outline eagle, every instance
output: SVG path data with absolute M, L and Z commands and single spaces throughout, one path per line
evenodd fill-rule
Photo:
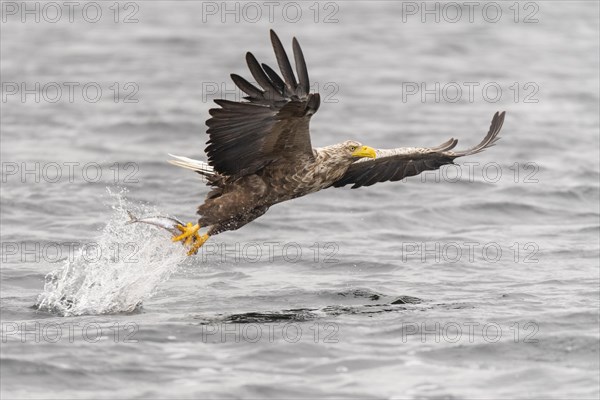
M 246 53 L 246 61 L 255 84 L 236 74 L 230 75 L 236 86 L 246 95 L 242 101 L 214 100 L 218 107 L 209 110 L 210 117 L 206 122 L 209 139 L 205 151 L 209 162 L 173 155 L 172 164 L 195 171 L 203 176 L 211 189 L 198 211 L 200 217 L 196 223 L 178 224 L 177 228 L 182 234 L 173 237 L 172 241 L 181 241 L 189 247 L 188 255 L 194 255 L 209 238 L 222 232 L 238 229 L 266 213 L 273 205 L 325 189 L 350 185 L 354 189 L 387 181 L 398 181 L 454 162 L 456 158 L 476 154 L 495 144 L 504 121 L 505 113 L 495 112 L 487 134 L 479 144 L 466 150 L 453 150 L 459 141 L 452 138 L 435 147 L 402 147 L 390 149 L 375 149 L 352 139 L 321 148 L 313 148 L 309 128 L 311 117 L 319 110 L 320 94 L 311 92 L 308 72 L 304 56 L 297 39 L 293 37 L 292 46 L 296 75 L 278 36 L 271 29 L 270 38 L 281 75 L 264 63 L 260 64 L 252 53 Z M 198 234 L 201 227 L 208 228 L 205 234 Z

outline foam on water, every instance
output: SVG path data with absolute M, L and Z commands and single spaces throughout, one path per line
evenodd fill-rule
M 168 279 L 177 268 L 186 258 L 185 248 L 169 241 L 169 233 L 161 229 L 144 224 L 125 224 L 129 219 L 127 215 L 127 209 L 140 216 L 162 214 L 156 208 L 138 204 L 133 204 L 126 199 L 123 192 L 113 193 L 109 190 L 112 212 L 106 225 L 99 236 L 88 245 L 81 247 L 71 259 L 65 261 L 62 267 L 47 275 L 43 293 L 38 298 L 37 307 L 66 316 L 128 312 L 133 311 L 156 292 L 160 283 Z

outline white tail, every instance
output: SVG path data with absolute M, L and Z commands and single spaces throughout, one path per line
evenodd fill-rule
M 168 162 L 172 164 L 180 167 L 198 172 L 204 175 L 210 176 L 215 174 L 214 168 L 205 162 L 181 156 L 178 156 L 171 154 L 168 155 L 174 158 L 177 160 L 168 160 Z

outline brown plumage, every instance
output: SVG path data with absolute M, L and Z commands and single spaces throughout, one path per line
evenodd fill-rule
M 465 151 L 451 151 L 457 145 L 457 139 L 451 139 L 436 147 L 426 148 L 403 148 L 375 150 L 352 140 L 321 148 L 312 148 L 309 130 L 310 119 L 320 106 L 319 93 L 309 93 L 310 84 L 305 60 L 297 40 L 293 38 L 293 50 L 297 79 L 284 49 L 277 35 L 271 30 L 271 40 L 282 77 L 267 65 L 259 63 L 251 53 L 246 54 L 247 64 L 258 87 L 240 76 L 231 74 L 232 81 L 247 95 L 243 101 L 214 100 L 219 107 L 209 110 L 211 117 L 207 121 L 209 139 L 206 149 L 208 163 L 176 156 L 172 163 L 198 172 L 206 177 L 212 189 L 198 211 L 200 215 L 199 226 L 209 227 L 208 236 L 225 231 L 238 229 L 265 213 L 272 205 L 330 187 L 350 185 L 355 188 L 385 181 L 395 181 L 452 163 L 458 157 L 479 153 L 496 142 L 506 113 L 495 113 L 488 133 L 481 143 Z

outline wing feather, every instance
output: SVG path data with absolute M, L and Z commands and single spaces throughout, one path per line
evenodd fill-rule
M 280 159 L 298 157 L 313 158 L 309 127 L 310 118 L 319 108 L 320 98 L 318 93 L 309 93 L 310 84 L 305 60 L 298 41 L 294 38 L 293 49 L 298 81 L 295 77 L 287 55 L 277 35 L 271 30 L 271 40 L 282 78 L 268 65 L 259 63 L 251 52 L 246 54 L 246 61 L 257 86 L 237 74 L 230 75 L 235 85 L 247 95 L 243 101 L 214 100 L 219 107 L 209 110 L 211 117 L 207 121 L 209 140 L 206 148 L 209 164 L 221 175 L 237 177 L 256 172 L 271 162 Z
M 246 59 L 248 67 L 252 75 L 257 82 L 263 89 L 268 100 L 284 100 L 283 94 L 279 93 L 277 89 L 273 83 L 269 78 L 256 59 L 252 53 L 248 52 L 246 55 Z
M 267 65 L 263 63 L 262 67 L 265 72 L 270 80 L 277 91 L 277 92 L 283 96 L 285 95 L 286 86 L 284 82 L 278 75 L 274 70 Z
M 257 99 L 263 99 L 264 92 L 257 88 L 242 77 L 236 74 L 231 74 L 230 76 L 238 88 L 252 98 Z
M 301 90 L 301 94 L 308 94 L 310 89 L 310 85 L 309 80 L 306 63 L 300 46 L 296 38 L 294 36 L 293 41 L 293 51 L 295 60 L 296 68 L 298 75 L 299 83 L 300 81 L 299 87 Z
M 272 29 L 270 33 L 272 43 L 278 64 L 286 84 L 286 85 L 290 92 L 296 91 L 297 83 L 292 68 L 286 53 L 281 42 Z
M 505 113 L 496 112 L 492 120 L 488 133 L 478 145 L 462 151 L 452 151 L 459 141 L 453 138 L 437 146 L 429 148 L 410 148 L 380 149 L 376 151 L 377 155 L 375 159 L 364 158 L 357 161 L 350 166 L 343 177 L 334 183 L 333 187 L 341 187 L 352 183 L 352 188 L 372 185 L 379 182 L 400 180 L 404 178 L 417 175 L 427 170 L 435 170 L 446 164 L 452 164 L 455 158 L 479 153 L 495 144 L 499 138 L 499 133 L 503 125 Z

